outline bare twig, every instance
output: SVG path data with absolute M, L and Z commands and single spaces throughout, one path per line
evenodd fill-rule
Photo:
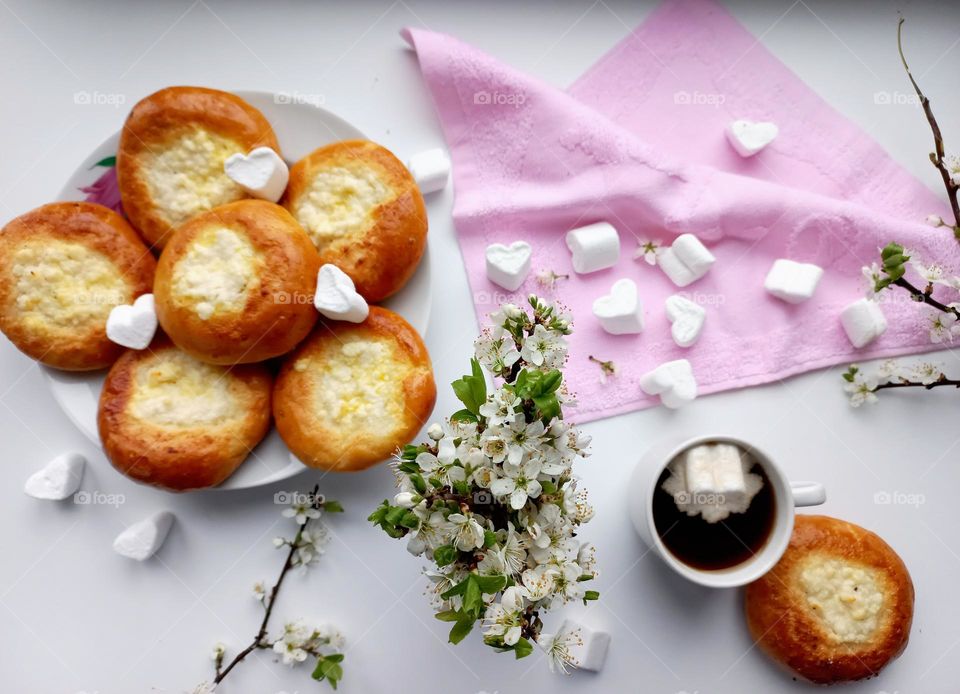
M 937 387 L 946 386 L 950 386 L 960 388 L 960 380 L 949 379 L 942 373 L 937 381 L 927 384 L 920 382 L 903 379 L 893 382 L 881 384 L 877 385 L 873 390 L 875 391 L 884 389 L 897 388 L 919 387 L 929 390 Z
M 902 16 L 898 23 L 897 36 L 898 48 L 902 63 L 913 87 L 918 97 L 933 134 L 935 151 L 929 155 L 931 161 L 940 173 L 943 180 L 954 216 L 954 235 L 960 242 L 960 201 L 958 201 L 958 187 L 953 183 L 950 172 L 944 160 L 945 152 L 942 134 L 938 123 L 932 111 L 929 99 L 925 96 L 914 78 L 904 55 L 902 44 L 902 27 L 905 20 Z
M 924 303 L 945 313 L 952 314 L 960 321 L 960 310 L 954 307 L 946 305 L 934 298 L 931 293 L 933 287 L 929 287 L 924 292 L 903 277 L 901 277 L 891 283 L 892 284 L 907 290 L 915 301 L 919 303 Z

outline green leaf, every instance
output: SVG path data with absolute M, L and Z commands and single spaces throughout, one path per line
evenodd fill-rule
M 494 575 L 492 576 L 477 576 L 477 582 L 479 587 L 482 592 L 488 594 L 496 594 L 506 586 L 506 576 L 502 575 Z
M 550 393 L 545 395 L 541 395 L 533 397 L 533 401 L 540 413 L 541 418 L 548 420 L 558 417 L 561 413 L 560 405 L 555 393 Z
M 578 582 L 583 582 L 593 580 L 595 576 L 591 573 L 585 573 L 580 575 L 577 579 Z
M 478 422 L 478 416 L 469 410 L 467 409 L 462 409 L 455 412 L 449 417 L 452 422 Z
M 466 580 L 465 590 L 463 596 L 463 611 L 473 614 L 475 618 L 479 616 L 480 612 L 483 608 L 482 593 L 477 574 L 470 574 Z
M 484 533 L 484 538 L 483 547 L 488 548 L 492 547 L 497 541 L 496 535 L 493 531 L 485 530 Z
M 387 500 L 385 500 L 368 516 L 367 520 L 375 524 L 381 524 L 385 518 L 386 514 L 389 509 L 389 504 Z
M 470 413 L 479 416 L 479 409 L 486 399 L 486 385 L 482 370 L 477 359 L 471 359 L 471 373 L 452 383 L 453 390 L 458 398 Z
M 464 595 L 469 580 L 469 576 L 468 578 L 455 585 L 440 595 L 443 599 L 448 600 L 455 596 L 459 596 Z
M 338 682 L 342 679 L 343 673 L 342 667 L 339 663 L 343 660 L 343 654 L 334 654 L 327 656 L 318 656 L 317 664 L 312 674 L 313 679 L 320 681 L 326 680 L 335 691 L 337 688 Z
M 434 559 L 438 567 L 444 567 L 454 562 L 458 556 L 458 550 L 452 545 L 444 545 L 434 549 Z
M 545 480 L 541 482 L 542 491 L 546 494 L 552 494 L 558 491 L 556 484 L 549 480 Z
M 417 529 L 420 525 L 420 519 L 413 511 L 407 510 L 398 524 L 409 529 Z
M 409 478 L 415 489 L 421 495 L 426 493 L 427 487 L 426 483 L 424 479 L 421 474 L 417 473 L 409 474 Z
M 409 475 L 420 472 L 420 468 L 418 464 L 414 461 L 405 460 L 398 464 L 397 469 Z
M 452 610 L 446 610 L 434 614 L 435 618 L 441 621 L 450 622 L 458 621 L 461 615 L 458 611 Z
M 323 508 L 326 512 L 331 513 L 341 513 L 345 511 L 341 503 L 335 500 L 328 500 L 323 503 Z
M 460 643 L 470 632 L 474 626 L 475 620 L 472 616 L 461 615 L 461 617 L 453 626 L 449 634 L 449 642 L 455 644 Z
M 530 655 L 533 651 L 533 646 L 530 641 L 521 637 L 513 647 L 516 659 L 520 659 Z
M 109 156 L 102 159 L 97 162 L 89 168 L 100 167 L 116 167 L 116 156 Z
M 554 369 L 545 373 L 538 385 L 539 394 L 552 393 L 559 389 L 562 381 L 562 373 L 558 370 Z
M 409 510 L 399 506 L 391 506 L 387 512 L 384 520 L 391 525 L 395 525 L 399 524 Z
M 585 605 L 589 601 L 594 601 L 598 600 L 600 595 L 598 591 L 593 590 L 585 591 L 583 599 Z

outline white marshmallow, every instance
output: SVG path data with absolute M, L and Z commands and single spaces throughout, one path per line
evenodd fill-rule
M 700 515 L 707 523 L 715 523 L 725 519 L 732 513 L 745 513 L 764 483 L 762 477 L 750 471 L 756 463 L 748 454 L 736 446 L 728 444 L 707 444 L 694 447 L 668 464 L 670 475 L 662 485 L 662 489 L 672 496 L 678 509 L 690 516 Z
M 133 524 L 116 537 L 113 547 L 116 552 L 126 557 L 140 561 L 144 561 L 157 552 L 164 542 L 172 525 L 174 518 L 173 514 L 167 511 L 161 511 L 145 519 Z
M 572 254 L 572 264 L 575 271 L 581 274 L 593 272 L 611 267 L 618 262 L 620 253 L 620 240 L 617 230 L 610 224 L 606 222 L 599 222 L 568 231 L 566 235 L 566 243 Z
M 446 187 L 451 169 L 451 164 L 446 151 L 440 147 L 415 154 L 409 159 L 407 167 L 413 176 L 422 193 L 427 194 L 441 190 Z
M 694 234 L 682 234 L 675 239 L 671 246 L 662 250 L 657 259 L 657 263 L 674 284 L 681 287 L 686 286 L 703 277 L 715 262 L 716 258 Z
M 611 639 L 610 634 L 604 631 L 593 629 L 583 624 L 570 619 L 565 619 L 562 623 L 558 632 L 559 636 L 572 635 L 569 646 L 570 654 L 576 663 L 577 668 L 592 671 L 600 671 L 604 665 Z
M 269 147 L 257 147 L 248 154 L 236 153 L 227 158 L 224 164 L 224 171 L 227 176 L 239 185 L 250 196 L 276 203 L 282 197 L 289 179 L 289 171 L 286 164 L 276 151 Z
M 530 244 L 524 241 L 516 241 L 508 246 L 500 243 L 488 245 L 485 252 L 487 277 L 490 281 L 510 291 L 515 291 L 522 285 L 530 272 L 532 251 Z
M 34 498 L 46 500 L 62 500 L 71 496 L 79 489 L 86 462 L 84 456 L 78 453 L 64 453 L 54 458 L 43 468 L 36 472 L 27 479 L 24 488 L 25 493 Z
M 663 363 L 651 371 L 641 376 L 639 383 L 642 390 L 649 395 L 659 395 L 662 403 L 669 408 L 676 409 L 695 399 L 697 395 L 697 385 L 689 360 L 681 359 Z
M 356 323 L 365 321 L 369 313 L 369 308 L 367 302 L 355 289 L 354 281 L 336 265 L 326 264 L 319 269 L 314 304 L 317 310 L 326 318 Z
M 786 259 L 776 259 L 765 279 L 764 286 L 766 291 L 777 298 L 792 304 L 802 303 L 812 297 L 824 272 L 819 266 L 807 263 L 801 263 Z
M 726 129 L 726 136 L 732 147 L 743 157 L 750 157 L 761 151 L 777 137 L 779 132 L 778 126 L 771 122 L 755 122 L 747 120 L 737 120 L 730 123 Z
M 133 305 L 120 305 L 113 308 L 108 317 L 106 325 L 106 334 L 109 340 L 124 347 L 136 350 L 142 350 L 149 346 L 157 330 L 158 322 L 153 294 L 144 294 L 137 298 Z
M 676 344 L 682 347 L 691 347 L 697 340 L 702 330 L 706 314 L 705 308 L 679 295 L 672 295 L 666 299 L 665 305 L 667 318 L 672 323 L 671 334 Z
M 864 298 L 862 298 L 850 304 L 841 312 L 840 321 L 852 345 L 857 348 L 863 347 L 881 335 L 887 329 L 887 322 L 881 308 L 877 302 Z
M 605 331 L 614 335 L 642 333 L 644 326 L 643 308 L 638 296 L 637 285 L 631 279 L 621 279 L 614 283 L 609 294 L 598 298 L 593 302 L 592 311 Z

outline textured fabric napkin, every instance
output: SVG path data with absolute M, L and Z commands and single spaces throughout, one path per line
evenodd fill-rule
M 657 404 L 637 386 L 640 375 L 664 361 L 685 357 L 691 361 L 702 394 L 774 381 L 801 372 L 840 363 L 929 350 L 928 312 L 897 290 L 882 304 L 889 323 L 887 333 L 863 350 L 853 349 L 839 324 L 839 311 L 867 290 L 861 267 L 879 259 L 878 248 L 892 240 L 950 265 L 959 255 L 949 230 L 924 225 L 926 215 L 945 210 L 944 202 L 896 164 L 871 138 L 825 103 L 717 4 L 703 0 L 669 0 L 565 92 L 528 76 L 449 36 L 413 29 L 405 30 L 437 107 L 453 161 L 455 190 L 454 219 L 480 321 L 504 299 L 519 302 L 531 291 L 551 296 L 573 310 L 575 326 L 566 381 L 580 401 L 574 416 L 584 422 Z M 718 258 L 709 275 L 682 290 L 673 286 L 660 269 L 632 258 L 638 239 L 670 240 L 684 231 L 695 233 Z M 563 235 L 572 228 L 604 219 L 620 232 L 622 251 L 617 267 L 588 275 L 574 275 Z M 641 335 L 606 335 L 591 313 L 591 303 L 624 276 L 637 281 L 648 325 Z M 766 294 L 762 285 L 767 272 L 777 257 L 816 263 L 827 270 L 813 300 L 791 306 Z M 534 272 L 516 293 L 505 292 L 486 279 L 484 253 L 487 244 L 519 239 L 532 243 Z M 698 342 L 687 350 L 673 344 L 663 301 L 678 292 L 707 307 L 706 324 Z M 741 159 L 724 139 L 724 126 L 737 118 L 774 121 L 781 127 L 778 139 L 752 159 Z M 540 268 L 571 275 L 546 292 L 534 278 Z M 620 373 L 603 385 L 590 355 L 615 362 Z M 917 110 L 912 127 L 928 127 Z

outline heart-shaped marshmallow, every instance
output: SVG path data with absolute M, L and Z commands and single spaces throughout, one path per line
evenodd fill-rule
M 487 276 L 490 281 L 510 291 L 515 291 L 521 286 L 530 272 L 532 251 L 530 244 L 524 241 L 516 241 L 508 246 L 500 243 L 495 243 L 488 246 L 485 251 Z
M 672 323 L 671 334 L 676 344 L 682 347 L 690 347 L 697 341 L 703 326 L 706 314 L 705 308 L 680 295 L 672 295 L 666 299 L 665 306 L 667 319 Z
M 733 148 L 743 157 L 751 157 L 763 149 L 777 137 L 779 131 L 777 124 L 770 122 L 755 122 L 747 120 L 737 120 L 730 123 L 726 130 L 727 138 Z
M 615 335 L 641 333 L 644 328 L 643 308 L 638 296 L 637 285 L 631 279 L 621 279 L 614 283 L 609 294 L 598 298 L 594 301 L 592 309 L 594 314 L 605 331 Z
M 133 524 L 117 536 L 113 544 L 114 550 L 123 556 L 143 562 L 157 552 L 165 540 L 173 523 L 174 515 L 168 511 L 161 511 L 145 519 Z
M 158 324 L 153 294 L 144 294 L 137 298 L 133 305 L 121 305 L 114 307 L 108 317 L 106 328 L 106 333 L 109 340 L 124 347 L 136 350 L 143 350 L 150 344 L 156 332 Z
M 689 360 L 681 359 L 664 363 L 640 377 L 640 387 L 647 394 L 660 396 L 662 404 L 671 409 L 676 409 L 695 399 L 697 395 L 697 384 Z
M 683 287 L 688 285 L 704 276 L 715 262 L 716 258 L 695 235 L 687 233 L 679 236 L 674 240 L 670 247 L 663 249 L 658 257 L 657 262 L 661 269 L 671 280 L 675 285 Z
M 613 226 L 606 222 L 599 222 L 571 230 L 566 234 L 565 241 L 572 255 L 572 264 L 575 271 L 580 274 L 588 273 L 608 268 L 616 264 L 619 260 L 620 248 L 619 234 Z
M 445 150 L 440 147 L 415 154 L 409 159 L 407 167 L 415 180 L 422 193 L 426 194 L 442 190 L 447 184 L 449 177 L 451 166 L 449 158 Z
M 350 277 L 335 265 L 325 264 L 319 269 L 314 303 L 317 310 L 328 319 L 359 323 L 365 321 L 369 313 L 369 308 L 365 299 L 356 291 L 354 283 Z
M 289 179 L 289 171 L 286 164 L 276 151 L 269 147 L 257 147 L 248 154 L 236 153 L 227 158 L 224 164 L 224 170 L 227 176 L 239 185 L 250 196 L 276 203 L 282 197 Z
M 72 495 L 79 489 L 86 461 L 80 453 L 66 453 L 53 458 L 46 466 L 29 477 L 26 482 L 24 489 L 25 493 L 37 499 L 52 500 L 62 500 Z

